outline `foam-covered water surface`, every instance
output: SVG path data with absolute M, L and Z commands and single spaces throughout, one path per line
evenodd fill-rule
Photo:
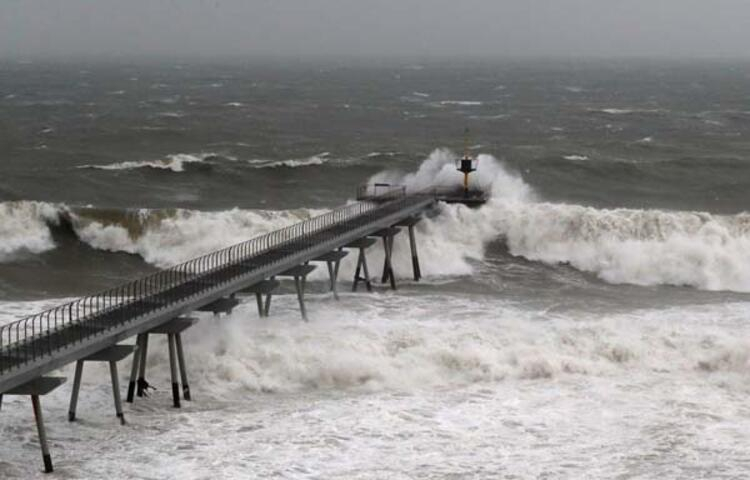
M 430 295 L 406 296 L 380 292 L 364 298 L 347 294 L 338 305 L 326 295 L 313 296 L 310 324 L 300 323 L 293 295 L 281 296 L 274 318 L 259 320 L 251 306 L 244 306 L 226 319 L 205 318 L 185 336 L 194 400 L 178 411 L 171 408 L 165 343 L 151 342 L 149 379 L 158 388 L 150 399 L 139 399 L 125 410 L 129 424 L 121 428 L 114 420 L 105 368 L 86 368 L 77 424 L 65 421 L 68 386 L 43 399 L 59 476 L 63 478 L 214 478 L 218 477 L 423 478 L 473 475 L 565 478 L 684 477 L 739 478 L 750 463 L 750 457 L 741 446 L 749 440 L 750 412 L 747 408 L 749 345 L 742 335 L 747 304 L 639 311 L 602 317 L 550 315 L 484 296 L 448 300 Z M 0 467 L 5 478 L 33 478 L 39 468 L 24 459 L 35 456 L 32 423 L 21 413 L 28 408 L 24 400 L 8 398 L 4 405 L 3 438 L 23 445 L 9 453 Z

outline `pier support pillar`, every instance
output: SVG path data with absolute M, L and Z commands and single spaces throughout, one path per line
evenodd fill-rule
M 142 397 L 147 396 L 147 393 L 150 386 L 145 379 L 145 373 L 147 360 L 148 344 L 148 333 L 140 334 L 143 348 L 140 352 L 138 380 L 137 381 L 137 396 Z
M 343 247 L 337 250 L 327 253 L 316 258 L 310 261 L 317 262 L 324 262 L 326 263 L 329 275 L 329 282 L 330 290 L 337 301 L 339 297 L 337 289 L 337 280 L 341 261 L 349 252 L 343 251 Z
M 214 317 L 219 317 L 219 314 L 223 313 L 227 315 L 231 314 L 234 308 L 240 303 L 238 299 L 236 299 L 234 293 L 228 297 L 218 299 L 210 303 L 197 308 L 197 311 L 206 312 L 210 312 L 214 314 Z
M 39 395 L 31 394 L 31 400 L 41 449 L 45 473 L 52 473 L 54 469 L 52 464 L 51 455 L 48 447 L 46 433 L 41 406 L 39 398 Z
M 182 387 L 183 398 L 187 401 L 191 401 L 191 397 L 188 379 L 183 347 L 181 338 L 181 334 L 174 334 L 177 357 L 179 366 L 180 376 Z
M 377 240 L 373 238 L 366 238 L 366 237 L 357 240 L 346 245 L 342 248 L 351 249 L 358 249 L 358 254 L 357 265 L 355 271 L 352 287 L 352 291 L 356 293 L 359 282 L 364 282 L 367 289 L 367 291 L 372 291 L 371 281 L 365 253 L 366 249 L 375 244 Z M 360 276 L 360 272 L 364 272 L 364 277 Z
M 65 382 L 66 378 L 62 377 L 41 377 L 14 388 L 8 391 L 2 392 L 3 395 L 26 395 L 30 396 L 41 449 L 45 474 L 53 472 L 53 466 L 51 456 L 48 445 L 46 432 L 40 399 L 39 397 L 49 393 Z
M 199 319 L 190 317 L 178 317 L 139 335 L 139 342 L 145 342 L 150 334 L 160 334 L 167 335 L 173 403 L 174 408 L 181 408 L 180 391 L 184 400 L 191 401 L 191 394 L 189 386 L 184 352 L 181 337 L 181 333 L 196 323 Z M 131 371 L 130 385 L 134 385 L 134 378 L 136 371 L 140 371 L 139 386 L 145 373 L 146 365 L 146 358 L 137 354 L 134 358 L 134 364 Z M 134 399 L 130 388 L 127 402 L 131 403 Z
M 142 396 L 143 392 L 141 388 L 141 381 L 136 382 L 139 372 L 139 366 L 146 363 L 142 359 L 147 349 L 146 338 L 147 340 L 147 334 L 139 334 L 136 339 L 136 351 L 133 356 L 133 360 L 130 378 L 126 400 L 128 403 L 132 403 L 136 390 L 136 383 L 138 383 L 138 396 Z M 141 378 L 145 373 L 145 371 L 141 373 Z
M 294 279 L 295 287 L 297 294 L 301 315 L 304 321 L 308 321 L 308 318 L 306 308 L 304 301 L 304 296 L 306 285 L 306 277 L 316 268 L 314 265 L 304 264 L 289 269 L 278 275 L 281 276 L 291 277 Z
M 401 229 L 394 227 L 386 228 L 373 233 L 370 236 L 382 238 L 384 250 L 384 263 L 382 277 L 382 283 L 390 282 L 390 285 L 393 290 L 397 290 L 392 264 L 392 255 L 394 239 L 395 235 L 399 233 Z
M 414 229 L 414 225 L 408 227 L 410 246 L 412 262 L 413 273 L 413 277 L 415 281 L 419 281 L 421 278 L 421 270 L 419 262 L 418 254 Z
M 408 231 L 412 263 L 413 277 L 415 281 L 419 281 L 422 277 L 417 248 L 415 233 L 415 225 L 421 221 L 421 217 L 409 217 L 398 222 L 393 226 L 404 227 L 408 227 Z
M 269 278 L 271 279 L 261 281 L 255 284 L 245 288 L 237 292 L 239 294 L 255 294 L 257 305 L 259 315 L 261 318 L 269 316 L 272 296 L 274 292 L 279 288 L 280 282 L 275 279 L 275 275 Z
M 181 408 L 180 397 L 180 391 L 178 377 L 177 373 L 176 350 L 174 334 L 167 334 L 168 340 L 170 370 L 170 374 L 172 386 L 173 406 L 176 408 Z
M 69 409 L 68 417 L 69 421 L 75 421 L 76 417 L 76 412 L 81 383 L 84 364 L 86 362 L 107 362 L 109 365 L 116 415 L 122 425 L 125 424 L 120 392 L 119 377 L 117 366 L 117 362 L 121 361 L 135 351 L 134 358 L 138 356 L 137 345 L 113 345 L 77 361 Z
M 385 254 L 384 259 L 383 272 L 381 280 L 382 283 L 387 283 L 390 279 L 391 288 L 396 290 L 395 277 L 393 273 L 392 262 L 393 236 L 387 236 L 383 237 L 384 251 Z

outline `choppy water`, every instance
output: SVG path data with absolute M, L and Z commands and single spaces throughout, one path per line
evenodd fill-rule
M 717 64 L 596 63 L 584 64 L 449 64 L 353 66 L 314 64 L 179 65 L 173 64 L 2 64 L 0 72 L 0 322 L 11 321 L 72 296 L 84 294 L 320 213 L 353 197 L 356 185 L 369 179 L 400 182 L 412 187 L 460 182 L 451 165 L 466 125 L 480 166 L 474 181 L 493 196 L 480 210 L 446 205 L 419 226 L 418 236 L 425 280 L 411 283 L 406 239 L 396 244 L 396 272 L 403 284 L 398 293 L 348 294 L 334 304 L 321 280 L 312 282 L 311 323 L 300 324 L 293 295 L 282 295 L 271 318 L 259 320 L 250 303 L 225 320 L 206 319 L 185 338 L 195 400 L 179 412 L 170 408 L 165 348 L 151 349 L 152 381 L 159 388 L 152 398 L 127 408 L 128 427 L 115 426 L 105 370 L 87 370 L 77 424 L 66 423 L 68 386 L 44 400 L 54 457 L 61 478 L 746 478 L 750 470 L 748 410 L 750 253 L 747 91 L 750 65 Z M 38 475 L 35 433 L 24 401 L 6 398 L 2 413 L 0 475 L 14 479 Z M 341 277 L 351 278 L 353 264 L 344 264 Z M 378 265 L 383 253 L 373 251 L 370 263 Z

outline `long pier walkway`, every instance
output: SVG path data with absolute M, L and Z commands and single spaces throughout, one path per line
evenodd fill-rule
M 334 295 L 339 262 L 345 254 L 344 249 L 359 249 L 354 285 L 363 280 L 369 289 L 369 274 L 363 250 L 381 238 L 386 252 L 382 280 L 396 287 L 390 259 L 394 235 L 403 227 L 408 227 L 415 279 L 420 276 L 413 227 L 422 213 L 433 206 L 438 198 L 434 193 L 406 194 L 402 191 L 391 191 L 384 195 L 348 205 L 310 219 L 197 258 L 120 286 L 97 293 L 0 327 L 0 407 L 3 395 L 30 395 L 32 400 L 46 471 L 52 471 L 51 457 L 47 448 L 39 397 L 59 386 L 65 378 L 44 376 L 70 363 L 77 362 L 70 419 L 74 420 L 81 372 L 85 361 L 110 361 L 117 416 L 124 422 L 117 379 L 116 362 L 135 351 L 128 401 L 132 401 L 134 377 L 140 367 L 138 394 L 142 395 L 146 342 L 149 333 L 168 333 L 175 407 L 179 406 L 174 356 L 179 356 L 185 399 L 189 400 L 180 332 L 194 320 L 184 316 L 196 310 L 219 312 L 231 310 L 238 302 L 234 295 L 243 292 L 257 295 L 259 314 L 268 315 L 270 305 L 270 293 L 277 285 L 276 276 L 294 277 L 303 317 L 306 317 L 303 295 L 305 278 L 313 267 L 309 262 L 320 261 L 327 263 Z M 115 344 L 138 335 L 136 344 L 125 348 Z M 364 277 L 360 277 L 360 268 L 364 269 Z

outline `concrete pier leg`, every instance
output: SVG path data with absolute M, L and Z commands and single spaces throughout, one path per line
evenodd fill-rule
M 301 277 L 295 276 L 294 278 L 301 314 L 304 321 L 308 321 L 304 300 L 304 292 L 306 281 L 306 277 Z
M 389 259 L 390 253 L 389 255 L 390 250 L 389 237 L 385 236 L 381 239 L 383 240 L 384 254 L 384 259 L 382 275 L 381 279 L 381 283 L 385 283 L 389 280 L 390 272 Z
M 339 273 L 341 261 L 340 259 L 335 261 L 334 268 L 334 272 L 333 274 L 334 278 L 333 285 L 334 299 L 339 300 L 338 292 L 337 287 L 337 281 Z M 340 252 L 343 249 L 339 249 Z
M 261 318 L 265 316 L 262 293 L 258 292 L 255 292 L 258 310 L 259 315 Z
M 270 292 L 266 297 L 264 309 L 264 317 L 269 317 L 272 298 L 272 294 Z
M 337 286 L 337 282 L 340 266 L 340 260 L 334 262 L 333 275 L 333 282 L 332 287 L 335 299 L 339 301 L 339 298 Z
M 361 249 L 362 263 L 363 268 L 365 277 L 365 284 L 369 293 L 372 291 L 372 288 L 370 276 L 364 249 Z
M 125 425 L 125 421 L 124 416 L 121 399 L 120 390 L 119 379 L 117 365 L 117 361 L 110 361 L 109 363 L 112 386 L 113 392 L 113 396 L 117 418 L 120 420 L 121 425 Z
M 45 473 L 49 473 L 53 472 L 53 467 L 47 441 L 40 401 L 38 395 L 31 395 L 31 400 L 35 418 L 43 459 Z
M 266 297 L 264 308 L 264 317 L 269 317 L 272 298 L 273 293 L 269 291 Z M 275 276 L 271 276 L 269 281 L 275 281 Z
M 171 379 L 172 384 L 173 406 L 176 408 L 181 408 L 178 378 L 177 369 L 175 340 L 173 334 L 168 334 L 168 340 L 169 356 Z
M 395 281 L 395 277 L 392 266 L 392 252 L 394 237 L 392 236 L 384 236 L 383 239 L 385 255 L 382 279 L 383 283 L 390 281 L 391 289 L 396 290 L 397 289 Z
M 0 411 L 2 408 L 2 404 L 3 396 L 4 395 L 0 394 Z
M 75 421 L 76 415 L 77 403 L 81 384 L 83 367 L 84 363 L 81 359 L 76 364 L 73 387 L 70 402 L 68 415 L 68 419 L 70 422 Z
M 418 255 L 416 242 L 415 237 L 414 226 L 412 225 L 408 227 L 412 263 L 414 280 L 418 282 L 421 278 L 421 272 Z
M 183 398 L 187 401 L 191 401 L 191 397 L 189 385 L 187 377 L 187 372 L 185 360 L 184 356 L 184 352 L 180 333 L 176 333 L 175 336 L 176 349 L 177 357 L 179 365 L 180 375 L 182 386 Z
M 147 394 L 148 384 L 145 379 L 145 375 L 147 359 L 148 343 L 148 333 L 144 333 L 142 336 L 142 349 L 135 353 L 137 356 L 140 352 L 139 370 L 139 374 L 137 384 L 137 396 L 142 397 Z
M 142 335 L 138 334 L 136 341 L 137 348 L 133 355 L 133 361 L 132 365 L 130 378 L 126 400 L 128 403 L 132 403 L 134 399 L 136 380 L 138 374 L 138 370 L 141 350 L 143 348 L 142 341 Z
M 326 262 L 329 274 L 330 282 L 330 289 L 333 293 L 335 300 L 339 300 L 339 298 L 336 286 L 337 274 L 338 266 L 338 262 L 330 261 Z
M 364 249 L 360 249 L 358 256 L 356 269 L 355 270 L 354 278 L 352 288 L 352 292 L 356 292 L 358 284 L 361 279 L 360 274 L 362 263 L 364 253 Z

